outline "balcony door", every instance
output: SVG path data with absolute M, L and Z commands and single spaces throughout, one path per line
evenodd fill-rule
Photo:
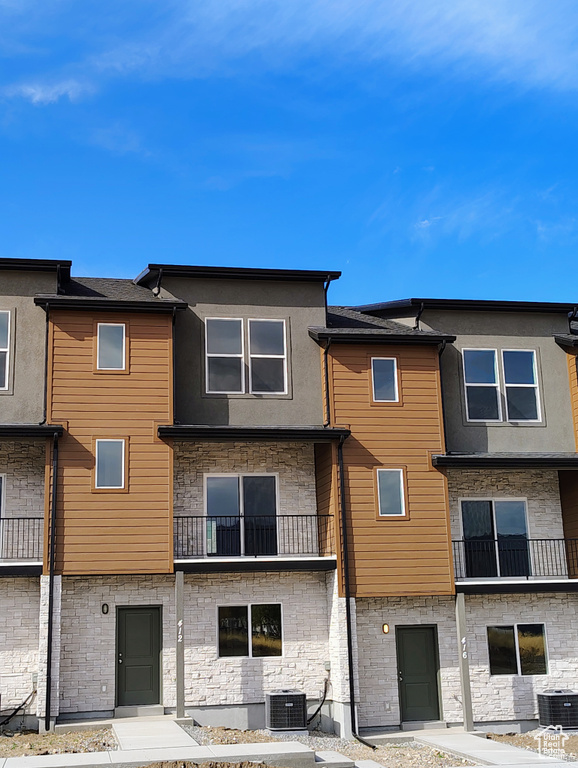
M 275 475 L 258 475 L 207 475 L 206 480 L 206 535 L 207 555 L 212 556 L 273 556 L 278 554 L 277 535 L 277 483 Z
M 517 577 L 526 577 L 530 575 L 530 562 L 528 546 L 526 504 L 523 500 L 476 500 L 461 501 L 466 578 Z

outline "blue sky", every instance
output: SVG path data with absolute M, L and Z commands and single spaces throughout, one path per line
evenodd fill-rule
M 578 5 L 561 0 L 251 0 L 0 0 L 0 257 L 73 259 L 74 274 L 133 277 L 149 262 L 343 270 L 343 278 L 332 288 L 331 301 L 351 304 L 414 296 L 575 301 L 577 297 L 578 201 Z

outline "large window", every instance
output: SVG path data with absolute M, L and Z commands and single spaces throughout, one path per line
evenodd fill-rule
M 206 391 L 210 394 L 242 394 L 247 391 L 252 394 L 286 394 L 288 390 L 287 375 L 287 349 L 285 321 L 253 319 L 245 322 L 241 319 L 223 318 L 207 318 L 205 322 L 206 334 Z M 245 344 L 245 332 L 248 338 Z
M 502 369 L 503 391 L 500 385 L 500 371 L 497 351 L 492 349 L 463 349 L 463 362 L 467 419 L 471 422 L 499 422 L 503 420 L 502 397 L 505 402 L 505 419 L 511 422 L 536 422 L 541 420 L 537 377 L 536 354 L 534 350 L 502 350 Z
M 125 485 L 125 439 L 96 439 L 96 446 L 95 469 L 95 489 L 124 489 Z
M 107 323 L 98 323 L 97 328 L 97 369 L 101 371 L 123 371 L 126 367 L 126 333 L 125 324 Z
M 220 657 L 277 657 L 282 656 L 282 621 L 280 604 L 254 604 L 239 606 L 219 606 L 218 611 L 218 649 Z
M 10 313 L 7 311 L 0 311 L 0 390 L 8 390 L 9 372 L 9 357 L 10 335 Z
M 490 675 L 540 675 L 547 674 L 547 660 L 544 624 L 516 624 L 508 626 L 491 626 L 487 628 Z
M 525 577 L 530 575 L 530 561 L 527 536 L 526 507 L 526 500 L 468 499 L 461 502 L 466 578 Z
M 400 517 L 406 515 L 405 504 L 404 481 L 404 473 L 402 469 L 383 469 L 379 468 L 377 472 L 378 500 L 380 517 Z
M 371 362 L 372 376 L 372 394 L 374 402 L 398 402 L 397 362 L 395 358 L 372 358 Z
M 266 555 L 272 556 L 278 554 L 277 537 L 277 484 L 275 475 L 207 475 L 206 480 L 206 526 L 207 554 L 215 556 Z

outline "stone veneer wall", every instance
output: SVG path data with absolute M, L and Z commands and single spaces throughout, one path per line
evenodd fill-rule
M 525 498 L 527 502 L 528 537 L 536 539 L 563 539 L 562 513 L 557 471 L 536 469 L 518 471 L 458 469 L 447 469 L 452 539 L 462 539 L 462 532 L 460 508 L 460 498 Z
M 289 687 L 304 690 L 311 699 L 319 696 L 326 675 L 325 662 L 329 660 L 327 588 L 325 573 L 287 572 L 281 573 L 225 574 L 186 574 L 184 593 L 185 621 L 185 681 L 187 705 L 208 706 L 262 703 L 266 691 Z M 113 577 L 63 577 L 60 675 L 60 713 L 111 711 L 115 705 L 115 649 L 116 605 L 163 605 L 162 698 L 165 707 L 175 707 L 175 607 L 174 576 L 118 576 Z M 283 656 L 279 658 L 219 658 L 217 647 L 217 605 L 251 603 L 281 602 L 283 621 Z M 105 601 L 109 606 L 109 614 L 102 615 L 101 606 Z
M 162 605 L 163 638 L 162 659 L 162 699 L 165 706 L 175 707 L 175 609 L 173 576 L 134 576 L 62 577 L 62 586 L 60 681 L 60 713 L 111 711 L 115 706 L 116 632 L 116 606 Z M 109 604 L 109 614 L 103 615 L 101 609 L 102 602 Z
M 359 727 L 394 726 L 400 724 L 395 625 L 437 624 L 442 702 L 441 718 L 449 722 L 457 722 L 462 720 L 460 679 L 459 675 L 457 639 L 455 624 L 455 603 L 452 597 L 386 597 L 357 599 L 357 632 L 359 660 L 359 682 L 360 688 Z M 382 632 L 383 623 L 389 623 L 390 631 L 387 635 Z
M 10 577 L 1 577 L 0 582 L 0 690 L 2 710 L 12 709 L 26 699 L 33 689 L 34 676 L 38 673 L 40 586 L 38 578 Z M 36 703 L 32 701 L 26 711 L 35 713 Z
M 282 572 L 269 573 L 185 575 L 185 697 L 187 705 L 208 706 L 262 703 L 265 699 L 265 693 L 282 688 L 292 688 L 304 691 L 310 699 L 319 697 L 326 675 L 325 662 L 329 660 L 326 573 Z M 280 602 L 282 606 L 283 656 L 264 658 L 219 658 L 217 643 L 217 606 Z
M 474 717 L 475 721 L 526 720 L 537 718 L 537 693 L 554 688 L 564 688 L 578 690 L 578 596 L 574 593 L 544 593 L 537 594 L 466 596 L 466 620 L 468 629 L 470 660 L 470 671 Z M 548 675 L 530 676 L 508 675 L 490 676 L 486 626 L 512 625 L 516 623 L 541 623 L 545 624 L 548 662 Z
M 182 443 L 174 441 L 174 515 L 204 515 L 204 473 L 279 473 L 279 514 L 294 514 L 315 515 L 317 510 L 315 482 L 314 449 L 312 444 L 284 442 L 226 443 Z
M 1 510 L 2 516 L 13 517 L 44 517 L 44 509 L 45 452 L 46 448 L 44 441 L 30 442 L 24 442 L 0 440 L 0 475 L 5 475 L 5 484 L 4 495 L 5 507 Z

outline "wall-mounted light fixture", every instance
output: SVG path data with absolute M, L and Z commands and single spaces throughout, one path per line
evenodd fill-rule
M 103 603 L 101 606 L 101 610 L 103 615 L 107 615 L 109 612 L 109 606 L 107 603 Z
M 385 623 L 382 626 L 382 630 L 383 634 L 388 634 L 390 630 L 389 624 Z

